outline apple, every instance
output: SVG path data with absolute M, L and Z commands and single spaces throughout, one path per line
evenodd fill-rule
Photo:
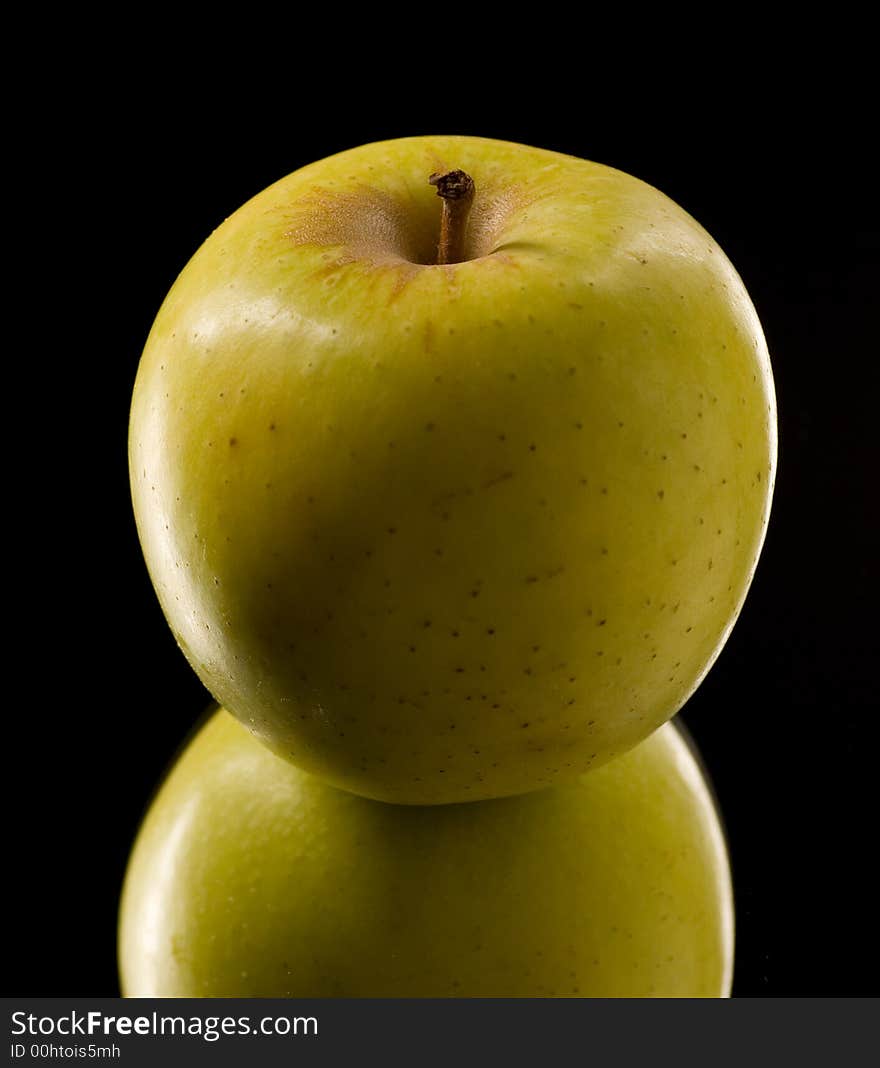
M 765 340 L 743 283 L 713 239 L 681 208 L 638 179 L 601 165 L 534 148 L 471 137 L 433 136 L 369 144 L 303 168 L 253 198 L 212 233 L 179 277 L 158 314 L 140 363 L 130 415 L 130 476 L 138 530 L 152 580 L 177 641 L 209 691 L 272 749 L 330 783 L 373 798 L 421 805 L 502 796 L 564 782 L 636 745 L 684 703 L 717 657 L 743 604 L 766 531 L 776 465 L 775 400 Z M 470 196 L 458 206 L 440 180 L 460 170 L 473 182 Z
M 173 767 L 146 816 L 129 863 L 121 905 L 119 955 L 123 993 L 130 997 L 726 996 L 729 992 L 733 949 L 733 912 L 727 855 L 715 808 L 696 760 L 672 724 L 666 725 L 631 752 L 568 785 L 511 798 L 469 804 L 421 807 L 389 805 L 336 790 L 273 754 L 224 710 L 208 721 Z

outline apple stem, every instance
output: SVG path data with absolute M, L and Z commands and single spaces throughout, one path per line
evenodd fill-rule
M 454 264 L 464 261 L 465 242 L 468 219 L 473 202 L 475 186 L 472 178 L 463 170 L 455 170 L 444 173 L 434 173 L 429 178 L 429 183 L 436 187 L 438 196 L 442 198 L 442 209 L 437 261 L 439 265 Z

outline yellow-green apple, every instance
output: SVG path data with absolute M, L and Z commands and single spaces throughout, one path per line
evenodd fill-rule
M 140 539 L 159 599 L 180 646 L 211 693 L 274 750 L 331 783 L 374 798 L 407 803 L 452 802 L 518 793 L 569 779 L 636 744 L 683 705 L 718 655 L 744 600 L 764 538 L 776 463 L 775 401 L 762 329 L 742 282 L 716 243 L 690 216 L 651 186 L 608 167 L 539 149 L 471 137 L 435 136 L 366 145 L 303 168 L 256 196 L 215 230 L 181 274 L 158 313 L 136 377 L 130 427 L 130 474 Z M 458 169 L 473 180 L 471 217 L 458 219 L 457 262 L 436 263 L 441 204 L 438 174 Z
M 715 809 L 696 759 L 671 723 L 627 754 L 567 785 L 515 797 L 468 804 L 423 807 L 390 805 L 334 789 L 273 754 L 223 710 L 212 718 L 179 758 L 148 812 L 130 860 L 121 906 L 119 963 L 126 996 L 427 997 L 464 996 L 726 996 L 729 992 L 733 947 L 733 917 L 727 853 Z

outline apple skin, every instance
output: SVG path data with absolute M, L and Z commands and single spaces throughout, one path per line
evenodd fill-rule
M 529 147 L 477 138 L 436 136 L 371 144 L 305 167 L 256 196 L 219 227 L 184 269 L 158 313 L 135 380 L 130 429 L 130 473 L 136 521 L 150 574 L 176 640 L 210 692 L 275 751 L 339 787 L 392 802 L 428 804 L 504 796 L 567 780 L 635 745 L 682 706 L 717 657 L 743 604 L 766 531 L 776 467 L 776 416 L 771 370 L 760 324 L 740 278 L 715 242 L 692 218 L 654 188 L 608 167 Z M 429 265 L 440 206 L 427 175 L 451 168 L 464 168 L 477 182 L 467 262 Z
M 179 758 L 146 815 L 129 864 L 120 913 L 120 970 L 124 995 L 154 997 L 728 996 L 733 958 L 733 914 L 728 861 L 716 811 L 695 757 L 671 723 L 626 755 L 568 785 L 516 797 L 470 804 L 424 807 L 387 805 L 334 789 L 273 754 L 224 710 L 207 723 Z

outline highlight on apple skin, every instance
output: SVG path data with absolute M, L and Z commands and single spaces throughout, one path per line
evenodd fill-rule
M 564 782 L 634 746 L 681 707 L 716 659 L 743 604 L 765 535 L 776 468 L 776 402 L 765 340 L 745 286 L 717 244 L 685 211 L 647 184 L 605 166 L 526 146 L 471 137 L 432 136 L 366 145 L 303 168 L 256 196 L 213 232 L 179 277 L 157 316 L 140 364 L 131 411 L 130 474 L 138 530 L 153 583 L 177 641 L 210 692 L 273 750 L 338 787 L 392 802 L 431 804 L 504 796 Z M 459 167 L 475 182 L 461 262 L 436 264 L 440 202 L 428 177 Z
M 338 791 L 273 754 L 224 710 L 214 714 L 181 755 L 157 794 L 141 828 L 130 860 L 120 909 L 119 954 L 122 989 L 127 997 L 273 996 L 277 997 L 676 996 L 728 996 L 733 956 L 733 910 L 726 848 L 713 802 L 695 757 L 673 724 L 667 724 L 626 755 L 563 786 L 517 797 L 471 804 L 427 807 L 390 805 Z

